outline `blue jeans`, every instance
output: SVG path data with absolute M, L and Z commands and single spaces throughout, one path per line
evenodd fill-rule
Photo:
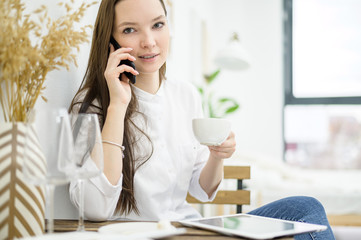
M 328 222 L 325 211 L 322 205 L 319 201 L 314 198 L 310 197 L 305 197 L 302 196 L 298 197 L 290 197 L 278 200 L 274 202 L 268 204 L 249 212 L 249 214 L 268 217 L 295 221 L 311 223 L 325 225 L 328 227 L 327 230 L 320 232 L 314 232 L 305 234 L 301 234 L 294 236 L 295 240 L 334 240 L 335 238 L 333 234 L 332 230 Z

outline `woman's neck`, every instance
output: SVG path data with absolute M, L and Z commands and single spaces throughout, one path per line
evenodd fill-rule
M 152 94 L 156 94 L 160 86 L 159 75 L 159 73 L 149 74 L 143 74 L 141 73 L 136 77 L 136 81 L 135 86 L 144 91 Z

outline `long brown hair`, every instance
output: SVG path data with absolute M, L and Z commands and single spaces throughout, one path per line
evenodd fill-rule
M 91 107 L 101 120 L 101 129 L 107 116 L 107 111 L 110 101 L 109 92 L 104 75 L 109 54 L 109 42 L 112 34 L 115 15 L 115 5 L 122 0 L 102 0 L 98 12 L 94 28 L 91 48 L 87 67 L 85 75 L 79 89 L 70 106 L 69 111 L 72 111 L 75 106 L 80 104 L 79 113 L 89 112 Z M 153 150 L 146 159 L 141 162 L 136 164 L 139 159 L 135 159 L 132 147 L 137 140 L 136 135 L 134 131 L 138 131 L 146 136 L 151 143 L 149 137 L 140 129 L 139 129 L 131 119 L 134 113 L 138 113 L 138 102 L 136 97 L 132 90 L 132 96 L 127 109 L 124 122 L 124 129 L 123 144 L 125 147 L 123 162 L 123 175 L 122 190 L 115 210 L 121 214 L 128 214 L 132 211 L 139 213 L 134 195 L 134 177 L 136 169 L 142 165 L 151 157 Z M 165 79 L 166 64 L 164 63 L 159 72 L 159 77 L 160 81 Z M 166 16 L 167 12 L 163 0 L 160 0 Z M 84 98 L 80 97 L 85 93 Z M 95 101 L 99 104 L 94 104 Z

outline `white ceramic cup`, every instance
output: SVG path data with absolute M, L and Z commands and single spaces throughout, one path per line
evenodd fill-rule
M 226 140 L 230 133 L 231 129 L 231 124 L 228 120 L 224 119 L 212 118 L 197 118 L 192 120 L 192 122 L 193 132 L 196 138 L 201 144 L 209 146 L 216 146 L 220 145 Z

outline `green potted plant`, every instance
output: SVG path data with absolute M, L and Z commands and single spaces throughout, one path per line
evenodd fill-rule
M 204 86 L 199 86 L 198 89 L 202 97 L 203 107 L 205 113 L 207 117 L 214 118 L 223 118 L 230 114 L 236 112 L 240 107 L 239 103 L 235 99 L 227 97 L 223 97 L 217 98 L 214 93 L 210 88 L 212 84 L 216 79 L 220 72 L 220 68 L 210 74 L 204 74 Z

